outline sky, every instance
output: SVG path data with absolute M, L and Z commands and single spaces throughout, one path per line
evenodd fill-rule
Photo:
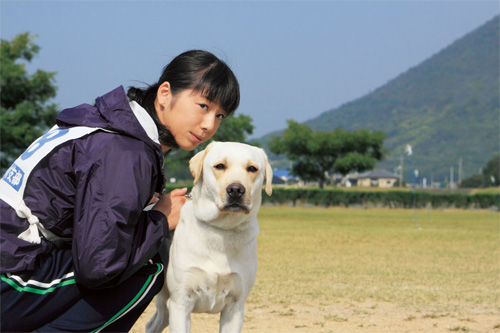
M 253 119 L 254 131 L 250 138 L 257 138 L 274 131 L 286 128 L 288 118 L 303 122 L 369 93 L 411 68 L 419 64 L 500 13 L 500 1 L 469 1 L 447 0 L 422 1 L 154 1 L 50 1 L 0 0 L 0 38 L 8 40 L 23 32 L 36 33 L 35 43 L 41 47 L 39 54 L 27 67 L 30 72 L 39 69 L 56 73 L 57 96 L 52 101 L 62 109 L 84 103 L 93 103 L 96 98 L 121 85 L 141 87 L 157 82 L 163 68 L 177 55 L 187 50 L 202 49 L 212 52 L 229 65 L 239 80 L 241 92 L 241 102 L 236 114 L 247 114 Z

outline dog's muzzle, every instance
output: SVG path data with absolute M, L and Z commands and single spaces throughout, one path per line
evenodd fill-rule
M 226 190 L 227 196 L 227 201 L 223 208 L 223 210 L 231 212 L 243 212 L 248 213 L 249 209 L 244 203 L 244 196 L 246 192 L 245 188 L 242 184 L 238 183 L 232 183 L 227 186 Z

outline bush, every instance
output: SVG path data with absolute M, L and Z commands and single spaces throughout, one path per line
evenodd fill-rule
M 477 175 L 473 175 L 461 181 L 460 188 L 478 188 L 483 187 L 485 186 L 484 181 L 484 177 L 483 175 L 475 174 Z
M 294 206 L 300 204 L 309 204 L 326 207 L 333 206 L 342 206 L 347 207 L 355 205 L 370 206 L 382 206 L 392 208 L 413 208 L 414 199 L 413 192 L 407 191 L 359 191 L 332 189 L 294 189 L 278 188 L 273 191 L 273 195 L 269 197 L 263 193 L 263 203 L 282 204 L 290 203 Z M 434 208 L 482 208 L 499 207 L 500 197 L 498 193 L 494 194 L 490 193 L 474 194 L 452 193 L 446 194 L 427 192 L 415 192 L 416 204 L 418 208 L 423 208 L 429 205 Z
M 291 188 L 274 188 L 272 196 L 268 197 L 263 189 L 262 196 L 263 203 L 268 203 L 278 205 L 290 204 L 294 206 L 302 204 L 309 204 L 326 207 L 335 206 L 349 207 L 355 205 L 357 206 L 361 205 L 365 207 L 379 205 L 390 208 L 413 208 L 413 192 L 409 191 L 388 190 L 386 191 L 365 191 L 334 189 L 313 189 Z M 478 208 L 485 209 L 493 207 L 500 209 L 500 193 L 481 193 L 475 194 L 453 193 L 444 194 L 440 193 L 424 192 L 416 192 L 416 202 L 418 208 L 425 208 L 429 203 L 432 208 Z M 183 186 L 167 184 L 166 189 L 166 193 L 178 188 L 187 187 L 189 192 L 192 188 L 192 185 Z

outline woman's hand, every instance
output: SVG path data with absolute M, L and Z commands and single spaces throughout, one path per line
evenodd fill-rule
M 152 210 L 156 210 L 161 212 L 167 217 L 169 228 L 169 230 L 174 230 L 177 226 L 179 222 L 180 218 L 180 212 L 182 207 L 187 199 L 188 198 L 184 196 L 187 192 L 187 188 L 180 189 L 176 189 L 167 194 L 163 195 L 153 207 Z

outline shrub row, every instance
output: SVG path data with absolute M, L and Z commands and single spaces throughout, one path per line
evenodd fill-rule
M 341 206 L 348 207 L 352 206 L 375 207 L 406 208 L 414 208 L 414 202 L 418 208 L 430 207 L 433 208 L 487 208 L 495 207 L 499 208 L 500 198 L 500 194 L 483 193 L 485 194 L 469 194 L 457 193 L 443 194 L 427 192 L 415 192 L 415 198 L 413 193 L 408 191 L 350 191 L 331 189 L 296 189 L 274 188 L 272 197 L 269 197 L 263 193 L 263 202 L 267 203 L 280 205 L 284 204 L 299 205 L 309 204 L 317 206 L 329 207 L 330 206 Z
M 332 206 L 355 207 L 361 206 L 366 207 L 412 208 L 413 208 L 414 199 L 413 192 L 392 190 L 382 191 L 366 191 L 331 189 L 318 189 L 274 188 L 272 196 L 269 196 L 263 191 L 262 197 L 263 203 L 278 205 L 282 205 L 289 204 L 293 206 L 310 204 L 310 205 L 327 207 Z M 415 201 L 418 208 L 453 208 L 476 209 L 488 209 L 494 207 L 500 210 L 500 195 L 497 193 L 480 193 L 476 194 L 454 193 L 447 193 L 447 194 L 427 192 L 415 192 Z M 166 191 L 168 192 L 180 186 L 166 185 Z M 192 186 L 187 186 L 190 192 Z

